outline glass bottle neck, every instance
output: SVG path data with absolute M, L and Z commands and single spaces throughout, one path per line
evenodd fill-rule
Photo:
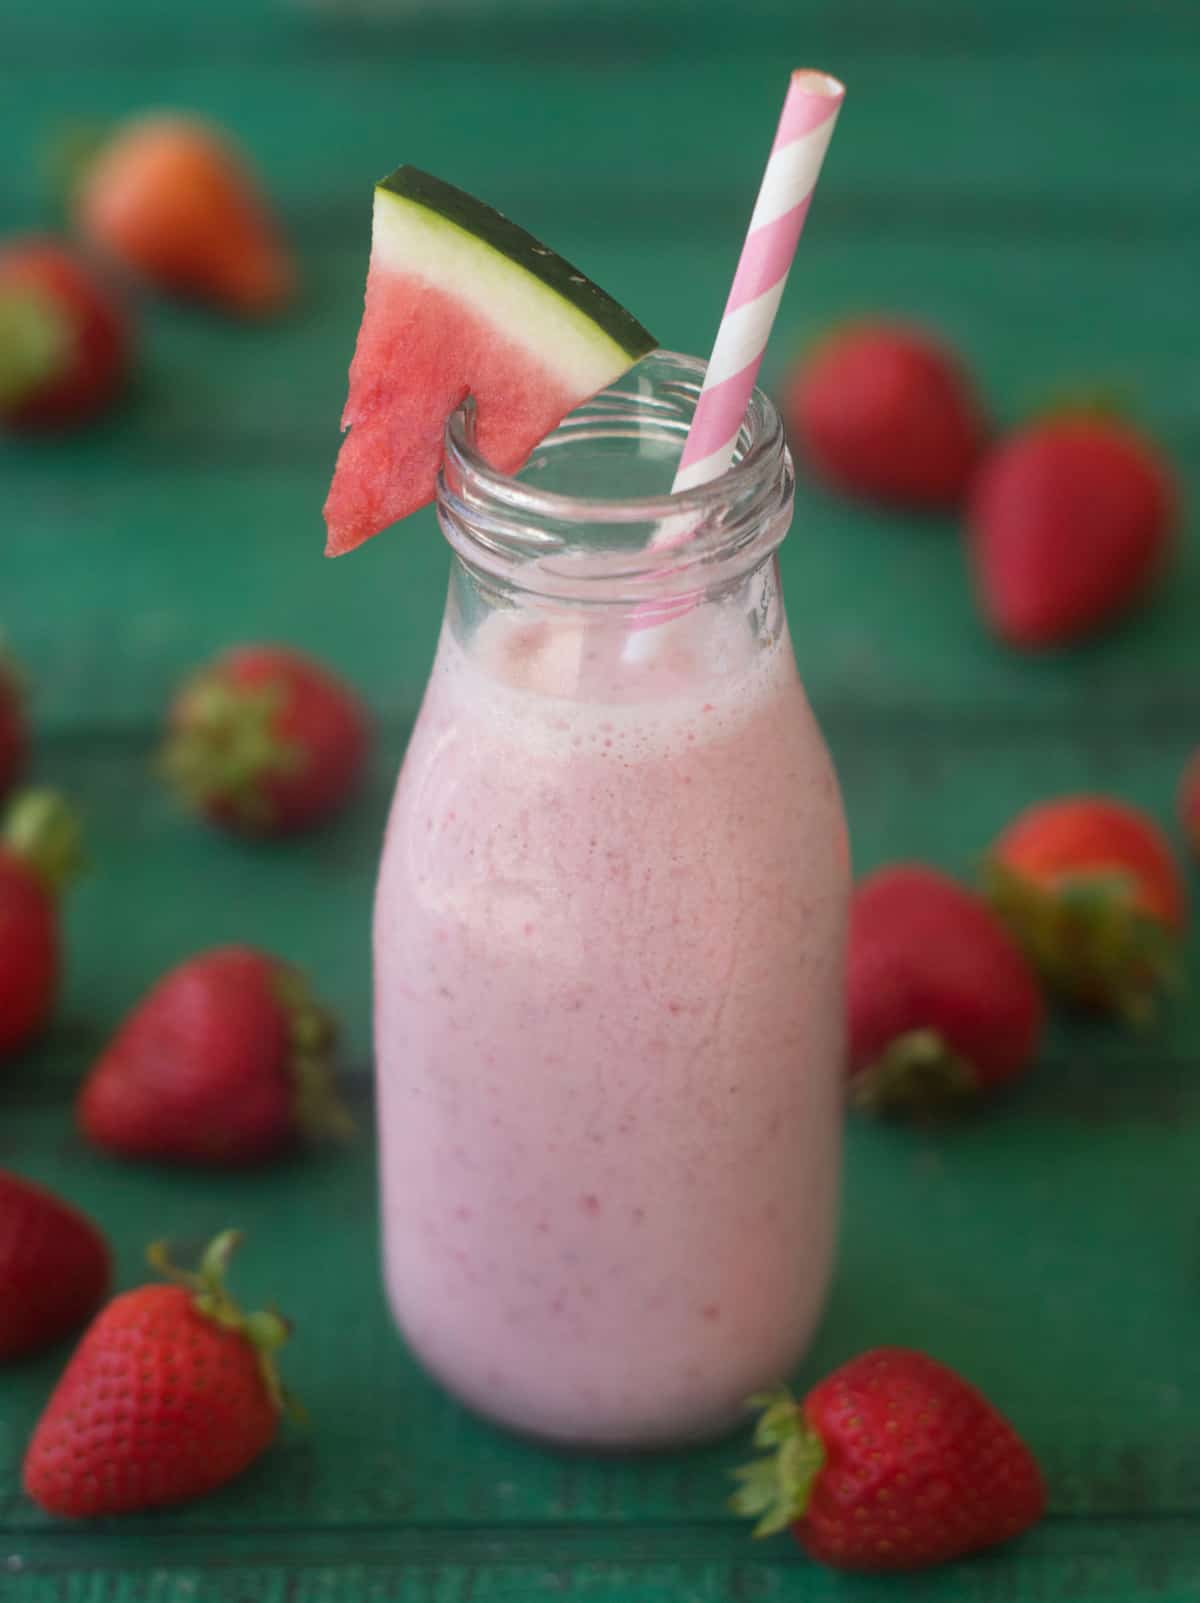
M 493 470 L 478 448 L 474 407 L 470 400 L 450 419 L 438 496 L 439 522 L 461 565 L 481 592 L 505 603 L 636 616 L 652 604 L 684 606 L 723 593 L 765 562 L 785 537 L 792 513 L 793 473 L 780 418 L 768 397 L 756 391 L 746 415 L 732 468 L 715 481 L 676 496 L 669 489 L 701 388 L 704 366 L 693 358 L 658 351 L 573 413 L 536 448 L 517 478 Z

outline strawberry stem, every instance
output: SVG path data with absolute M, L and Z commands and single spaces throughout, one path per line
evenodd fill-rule
M 298 969 L 280 962 L 274 976 L 274 993 L 288 1015 L 290 1040 L 289 1068 L 294 1087 L 293 1110 L 296 1125 L 304 1140 L 313 1143 L 350 1141 L 356 1133 L 354 1122 L 337 1091 L 331 1068 L 337 1034 L 335 1017 L 317 1001 L 305 976 Z
M 277 1412 L 286 1413 L 294 1419 L 303 1419 L 303 1409 L 283 1388 L 274 1357 L 291 1336 L 291 1325 L 273 1309 L 244 1314 L 226 1286 L 226 1276 L 232 1256 L 243 1240 L 241 1233 L 231 1229 L 220 1233 L 205 1249 L 197 1270 L 183 1269 L 171 1260 L 168 1243 L 162 1240 L 152 1243 L 147 1250 L 147 1259 L 151 1267 L 166 1279 L 192 1292 L 194 1306 L 199 1314 L 226 1330 L 244 1337 L 255 1350 L 264 1385 Z
M 734 1512 L 757 1519 L 753 1535 L 763 1538 L 791 1526 L 805 1517 L 815 1482 L 825 1462 L 825 1452 L 820 1437 L 809 1424 L 800 1405 L 786 1389 L 751 1397 L 749 1407 L 762 1410 L 754 1435 L 754 1445 L 768 1450 L 764 1456 L 733 1472 L 740 1486 L 729 1502 Z
M 218 1295 L 225 1295 L 224 1279 L 234 1254 L 244 1239 L 241 1232 L 231 1229 L 221 1233 L 209 1244 L 202 1257 L 198 1277 L 203 1287 Z
M 851 1083 L 851 1104 L 861 1112 L 884 1116 L 900 1114 L 945 1114 L 964 1110 L 975 1099 L 979 1084 L 967 1060 L 953 1050 L 939 1033 L 930 1028 L 906 1032 L 892 1041 L 879 1059 L 855 1075 Z
M 34 286 L 10 284 L 0 289 L 0 409 L 16 409 L 63 370 L 70 358 L 71 331 L 67 320 L 51 297 Z
M 162 773 L 188 807 L 199 811 L 216 804 L 229 810 L 238 823 L 250 830 L 268 830 L 272 821 L 270 780 L 294 775 L 305 761 L 300 745 L 277 734 L 277 722 L 287 699 L 284 687 L 275 682 L 253 687 L 236 685 L 219 673 L 204 674 L 185 688 L 161 756 Z
M 1179 979 L 1179 943 L 1170 930 L 1136 906 L 1136 886 L 1132 876 L 1118 869 L 1066 875 L 1046 889 L 992 858 L 984 864 L 983 881 L 986 895 L 1047 982 L 1070 1000 L 1085 1006 L 1109 1008 L 1129 1024 L 1141 1027 L 1153 1019 L 1159 994 L 1177 987 Z
M 5 818 L 0 840 L 7 850 L 24 861 L 53 893 L 59 893 L 85 866 L 82 842 L 82 831 L 77 813 L 58 792 L 47 789 L 32 789 L 19 794 L 11 805 Z

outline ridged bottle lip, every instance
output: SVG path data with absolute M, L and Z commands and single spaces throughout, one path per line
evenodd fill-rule
M 532 593 L 580 601 L 626 603 L 693 592 L 729 581 L 759 565 L 781 543 L 790 522 L 794 478 L 781 419 L 769 397 L 755 389 L 742 427 L 735 463 L 722 477 L 677 495 L 642 497 L 571 496 L 546 489 L 493 468 L 477 447 L 474 404 L 469 397 L 447 422 L 437 501 L 440 525 L 453 550 L 470 568 Z M 538 453 L 580 451 L 603 440 L 649 438 L 679 454 L 704 380 L 704 364 L 695 358 L 659 350 L 638 364 L 618 382 L 579 407 L 538 447 Z M 680 518 L 694 525 L 683 543 L 655 549 L 650 541 L 665 524 L 678 528 Z

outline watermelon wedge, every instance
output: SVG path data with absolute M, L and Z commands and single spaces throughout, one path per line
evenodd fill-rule
M 497 468 L 512 473 L 572 408 L 612 382 L 658 344 L 622 307 L 560 257 L 484 203 L 414 168 L 404 165 L 376 187 L 364 313 L 350 372 L 343 428 L 351 430 L 341 447 L 325 509 L 328 556 L 349 551 L 434 498 L 446 420 L 469 393 L 476 399 L 479 449 Z

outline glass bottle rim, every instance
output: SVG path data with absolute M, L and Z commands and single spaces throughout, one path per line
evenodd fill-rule
M 460 559 L 473 569 L 541 594 L 627 602 L 671 594 L 682 594 L 749 571 L 779 546 L 790 522 L 794 478 L 781 419 L 770 397 L 756 388 L 748 405 L 732 466 L 718 478 L 678 494 L 615 497 L 565 494 L 495 468 L 479 449 L 474 402 L 469 396 L 446 422 L 444 461 L 438 477 L 437 508 L 444 535 Z M 560 452 L 608 438 L 630 438 L 632 429 L 681 449 L 703 382 L 705 363 L 693 357 L 659 349 L 569 415 L 533 453 Z M 682 543 L 654 546 L 653 534 L 667 525 L 678 528 L 681 517 L 694 525 Z M 630 532 L 641 526 L 646 538 L 631 547 Z M 625 544 L 606 544 L 604 536 L 623 533 Z M 579 536 L 586 528 L 594 538 L 586 547 Z

